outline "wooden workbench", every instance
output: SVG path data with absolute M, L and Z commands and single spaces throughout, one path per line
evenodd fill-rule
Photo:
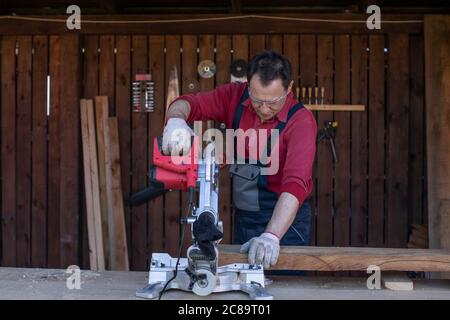
M 148 272 L 115 272 L 109 271 L 100 273 L 81 270 L 81 289 L 68 290 L 66 286 L 66 280 L 69 275 L 63 270 L 43 269 L 0 268 L 0 299 L 121 299 L 140 299 L 135 297 L 135 291 L 146 284 Z M 365 278 L 352 278 L 300 277 L 272 276 L 273 283 L 267 289 L 273 294 L 275 299 L 298 299 L 302 300 L 319 299 L 450 299 L 450 280 L 426 280 L 422 279 L 414 280 L 415 289 L 411 291 L 393 291 L 385 289 L 377 290 L 367 290 Z M 216 299 L 233 300 L 248 299 L 247 295 L 237 292 L 213 294 L 206 297 L 200 297 L 193 294 L 179 291 L 168 291 L 162 299 Z

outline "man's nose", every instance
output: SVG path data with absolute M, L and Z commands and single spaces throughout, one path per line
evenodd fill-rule
M 260 112 L 263 114 L 269 114 L 271 110 L 270 109 L 266 104 L 267 103 L 263 103 L 260 107 Z

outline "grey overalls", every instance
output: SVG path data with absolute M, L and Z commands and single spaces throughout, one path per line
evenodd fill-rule
M 245 159 L 245 164 L 234 164 L 230 165 L 230 172 L 233 178 L 233 200 L 235 209 L 234 230 L 234 238 L 233 242 L 237 244 L 242 244 L 254 237 L 258 236 L 263 233 L 272 215 L 277 199 L 277 193 L 270 191 L 267 187 L 267 175 L 261 175 L 260 170 L 263 165 L 259 160 L 256 164 L 249 164 L 248 159 Z M 305 201 L 299 210 L 291 226 L 281 240 L 280 245 L 309 245 L 310 225 L 310 219 L 311 211 L 309 203 Z M 248 97 L 248 87 L 244 92 L 235 113 L 233 123 L 233 129 L 238 130 L 244 107 L 243 103 Z M 289 110 L 286 122 L 280 122 L 275 129 L 279 129 L 279 138 L 286 125 L 290 118 L 299 110 L 304 107 L 299 102 Z M 268 149 L 266 154 L 270 157 L 271 150 L 270 137 L 266 147 Z M 236 143 L 237 139 L 235 139 L 235 158 L 236 156 Z

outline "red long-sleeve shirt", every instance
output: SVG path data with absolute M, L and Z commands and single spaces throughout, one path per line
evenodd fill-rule
M 274 192 L 279 196 L 282 192 L 288 192 L 295 196 L 301 205 L 311 192 L 313 187 L 312 174 L 312 169 L 315 156 L 317 127 L 315 119 L 311 112 L 307 108 L 302 108 L 293 115 L 280 135 L 279 140 L 279 169 L 276 174 L 268 176 L 268 189 Z M 247 87 L 247 83 L 232 83 L 220 86 L 214 90 L 195 94 L 185 95 L 178 98 L 188 101 L 191 107 L 188 123 L 201 120 L 213 120 L 225 123 L 227 128 L 232 128 L 234 115 L 242 95 Z M 244 130 L 251 128 L 258 130 L 267 130 L 274 129 L 280 121 L 285 122 L 289 111 L 298 101 L 294 97 L 290 92 L 282 108 L 273 121 L 262 122 L 254 111 L 249 98 L 244 101 L 244 108 L 239 127 Z M 248 153 L 248 138 L 245 148 Z M 260 143 L 266 144 L 266 141 Z

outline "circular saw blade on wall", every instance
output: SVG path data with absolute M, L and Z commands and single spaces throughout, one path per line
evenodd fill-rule
M 237 78 L 241 78 L 247 75 L 247 63 L 245 60 L 241 59 L 237 59 L 232 62 L 230 66 L 230 74 L 235 77 Z
M 197 69 L 198 73 L 201 77 L 206 79 L 210 78 L 214 76 L 216 72 L 216 66 L 213 61 L 209 60 L 203 60 L 198 64 L 198 68 Z
M 200 85 L 198 81 L 198 80 L 191 78 L 185 80 L 185 87 L 187 92 L 192 93 L 196 93 L 200 91 Z
M 230 65 L 230 70 L 231 82 L 247 82 L 247 63 L 245 60 L 241 59 L 235 59 Z

